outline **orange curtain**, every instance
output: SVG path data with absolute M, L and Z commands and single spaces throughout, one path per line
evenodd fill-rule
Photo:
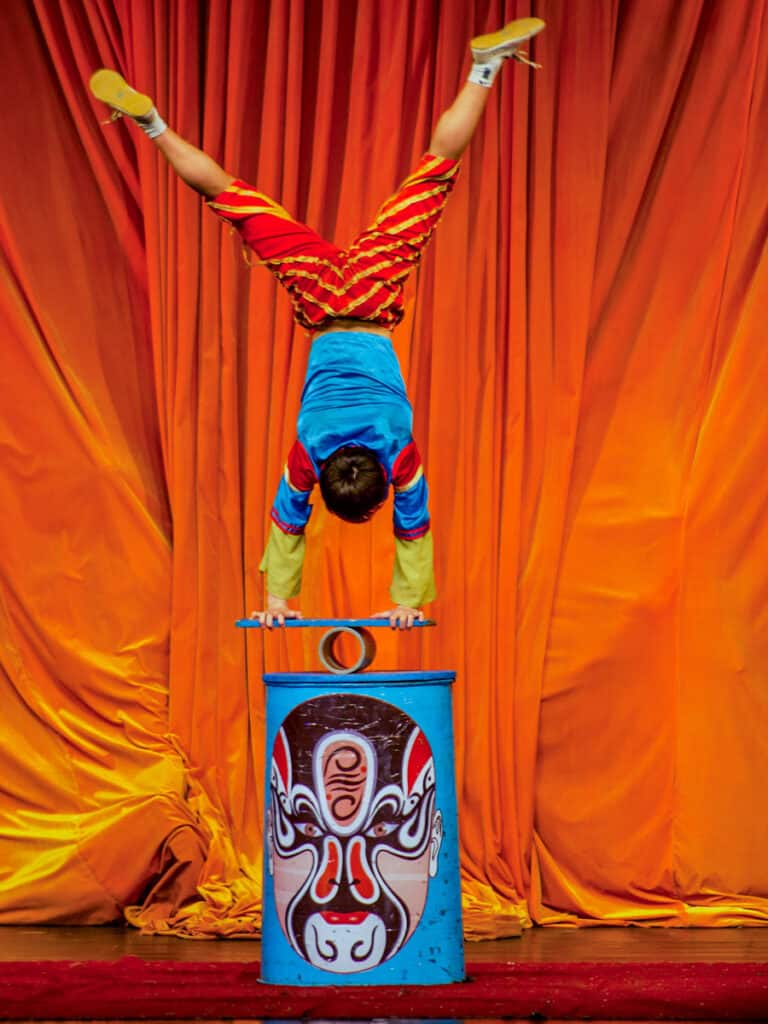
M 428 143 L 430 128 L 468 73 L 467 38 L 529 12 L 548 20 L 532 49 L 543 70 L 505 67 L 437 234 L 410 288 L 409 312 L 395 339 L 415 409 L 415 429 L 430 481 L 440 597 L 431 610 L 440 627 L 381 644 L 383 665 L 454 669 L 465 927 L 470 938 L 501 936 L 533 923 L 765 924 L 768 920 L 768 819 L 763 791 L 768 762 L 768 407 L 766 392 L 768 36 L 765 0 L 535 0 L 441 0 L 38 0 L 0 4 L 0 201 L 2 365 L 0 587 L 0 923 L 129 921 L 146 929 L 192 935 L 251 935 L 259 928 L 263 739 L 262 669 L 315 667 L 310 642 L 299 635 L 246 638 L 233 621 L 262 602 L 258 568 L 274 488 L 292 436 L 309 344 L 266 270 L 246 267 L 237 242 L 179 182 L 132 124 L 107 125 L 86 84 L 96 66 L 116 67 L 149 94 L 175 129 L 329 237 L 343 243 L 364 226 Z M 392 540 L 386 514 L 362 529 L 330 520 L 319 506 L 311 522 L 303 613 L 363 615 L 386 606 Z

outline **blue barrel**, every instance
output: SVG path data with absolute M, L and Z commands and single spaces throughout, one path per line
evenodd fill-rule
M 440 984 L 464 980 L 464 969 L 451 699 L 452 672 L 370 672 L 355 676 L 333 676 L 322 673 L 267 673 L 266 811 L 262 951 L 262 979 L 269 983 L 293 985 L 345 985 Z

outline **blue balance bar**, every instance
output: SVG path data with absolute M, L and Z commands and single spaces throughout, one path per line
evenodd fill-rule
M 305 618 L 301 619 L 286 619 L 284 626 L 290 628 L 327 627 L 374 628 L 391 628 L 388 618 Z M 244 618 L 236 621 L 235 626 L 243 628 L 262 628 L 262 624 L 256 619 Z M 435 620 L 426 619 L 413 622 L 413 627 L 429 627 L 437 625 Z M 283 628 L 278 625 L 274 628 Z

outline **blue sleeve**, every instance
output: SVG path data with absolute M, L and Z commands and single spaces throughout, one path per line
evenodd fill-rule
M 299 491 L 290 486 L 284 474 L 280 481 L 272 510 L 271 517 L 273 521 L 282 532 L 288 534 L 302 534 L 310 516 L 312 507 L 309 501 L 311 491 Z
M 394 499 L 394 528 L 395 536 L 403 540 L 412 540 L 422 537 L 430 530 L 430 519 L 428 507 L 428 486 L 423 473 L 419 473 L 418 477 L 412 485 L 405 488 L 395 488 Z

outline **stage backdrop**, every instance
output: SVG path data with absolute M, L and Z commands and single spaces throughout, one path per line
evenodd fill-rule
M 531 48 L 543 70 L 505 66 L 442 222 L 409 291 L 409 315 L 395 334 L 431 488 L 439 597 L 431 609 L 440 627 L 385 644 L 384 665 L 454 669 L 465 921 L 469 937 L 509 935 L 531 922 L 727 925 L 768 923 L 768 472 L 768 257 L 768 31 L 765 0 L 521 0 L 8 0 L 0 5 L 1 432 L 0 437 L 0 923 L 130 921 L 145 928 L 194 935 L 254 934 L 260 918 L 264 669 L 315 667 L 304 637 L 244 636 L 233 620 L 263 603 L 258 569 L 273 493 L 293 432 L 309 341 L 265 269 L 245 265 L 238 240 L 174 177 L 145 137 L 90 98 L 86 81 L 97 66 L 115 67 L 152 96 L 172 126 L 341 245 L 352 238 L 426 147 L 432 123 L 468 73 L 468 37 L 530 12 L 549 22 Z M 387 606 L 392 543 L 388 512 L 366 527 L 344 526 L 315 505 L 301 610 L 306 614 L 364 615 Z

